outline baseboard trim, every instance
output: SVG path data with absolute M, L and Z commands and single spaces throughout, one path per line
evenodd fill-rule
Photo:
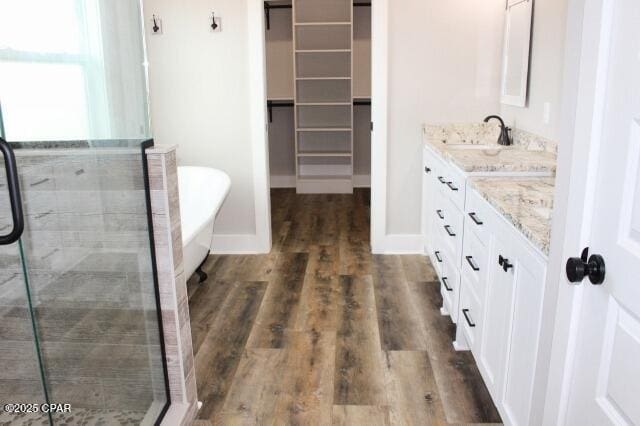
M 296 188 L 296 180 L 294 175 L 270 175 L 270 184 L 271 188 Z
M 296 180 L 295 175 L 270 175 L 270 188 L 296 188 Z M 353 184 L 354 188 L 371 188 L 371 175 L 353 175 Z
M 424 254 L 423 239 L 422 234 L 386 234 L 377 245 L 373 247 L 373 254 Z
M 371 186 L 371 176 L 369 175 L 354 175 L 353 178 L 353 184 L 355 188 L 370 188 Z
M 211 250 L 212 254 L 254 254 L 267 253 L 270 251 L 270 247 L 265 247 L 263 242 L 256 234 L 214 234 Z

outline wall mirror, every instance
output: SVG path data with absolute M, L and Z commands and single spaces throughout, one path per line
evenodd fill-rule
M 527 98 L 529 65 L 530 59 L 530 49 L 532 18 L 533 0 L 507 0 L 506 4 L 505 21 L 501 91 L 501 103 L 521 107 L 526 106 Z

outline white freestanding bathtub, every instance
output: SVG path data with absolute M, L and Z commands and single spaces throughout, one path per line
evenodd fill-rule
M 229 176 L 225 173 L 217 169 L 202 167 L 178 167 L 179 195 L 185 272 L 188 279 L 197 270 L 209 254 L 213 235 L 214 220 L 230 189 L 231 183 Z M 201 283 L 206 279 L 206 274 L 198 270 Z

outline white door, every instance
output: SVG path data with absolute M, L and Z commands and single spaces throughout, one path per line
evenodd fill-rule
M 566 425 L 640 424 L 640 0 L 606 0 L 586 3 L 600 3 L 603 10 L 601 38 L 605 51 L 598 65 L 607 67 L 603 87 L 602 130 L 594 136 L 600 139 L 600 147 L 590 247 L 590 252 L 602 255 L 606 263 L 606 276 L 603 285 L 594 285 L 586 278 L 582 283 L 582 303 L 577 324 L 577 335 L 566 415 Z

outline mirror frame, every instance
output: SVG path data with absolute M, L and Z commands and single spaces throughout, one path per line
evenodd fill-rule
M 531 44 L 533 20 L 533 4 L 534 0 L 506 0 L 505 15 L 505 21 L 503 47 L 502 62 L 501 89 L 501 96 L 500 103 L 518 107 L 525 107 L 527 104 L 531 50 Z M 526 38 L 522 57 L 518 58 L 510 58 L 508 53 L 512 27 L 511 18 L 511 9 L 517 6 L 528 8 L 529 19 L 527 21 L 527 27 L 522 29 Z M 521 89 L 518 95 L 507 94 L 506 89 L 507 77 L 509 69 L 509 65 L 513 60 L 517 60 L 521 61 L 523 73 L 520 77 L 520 85 Z

